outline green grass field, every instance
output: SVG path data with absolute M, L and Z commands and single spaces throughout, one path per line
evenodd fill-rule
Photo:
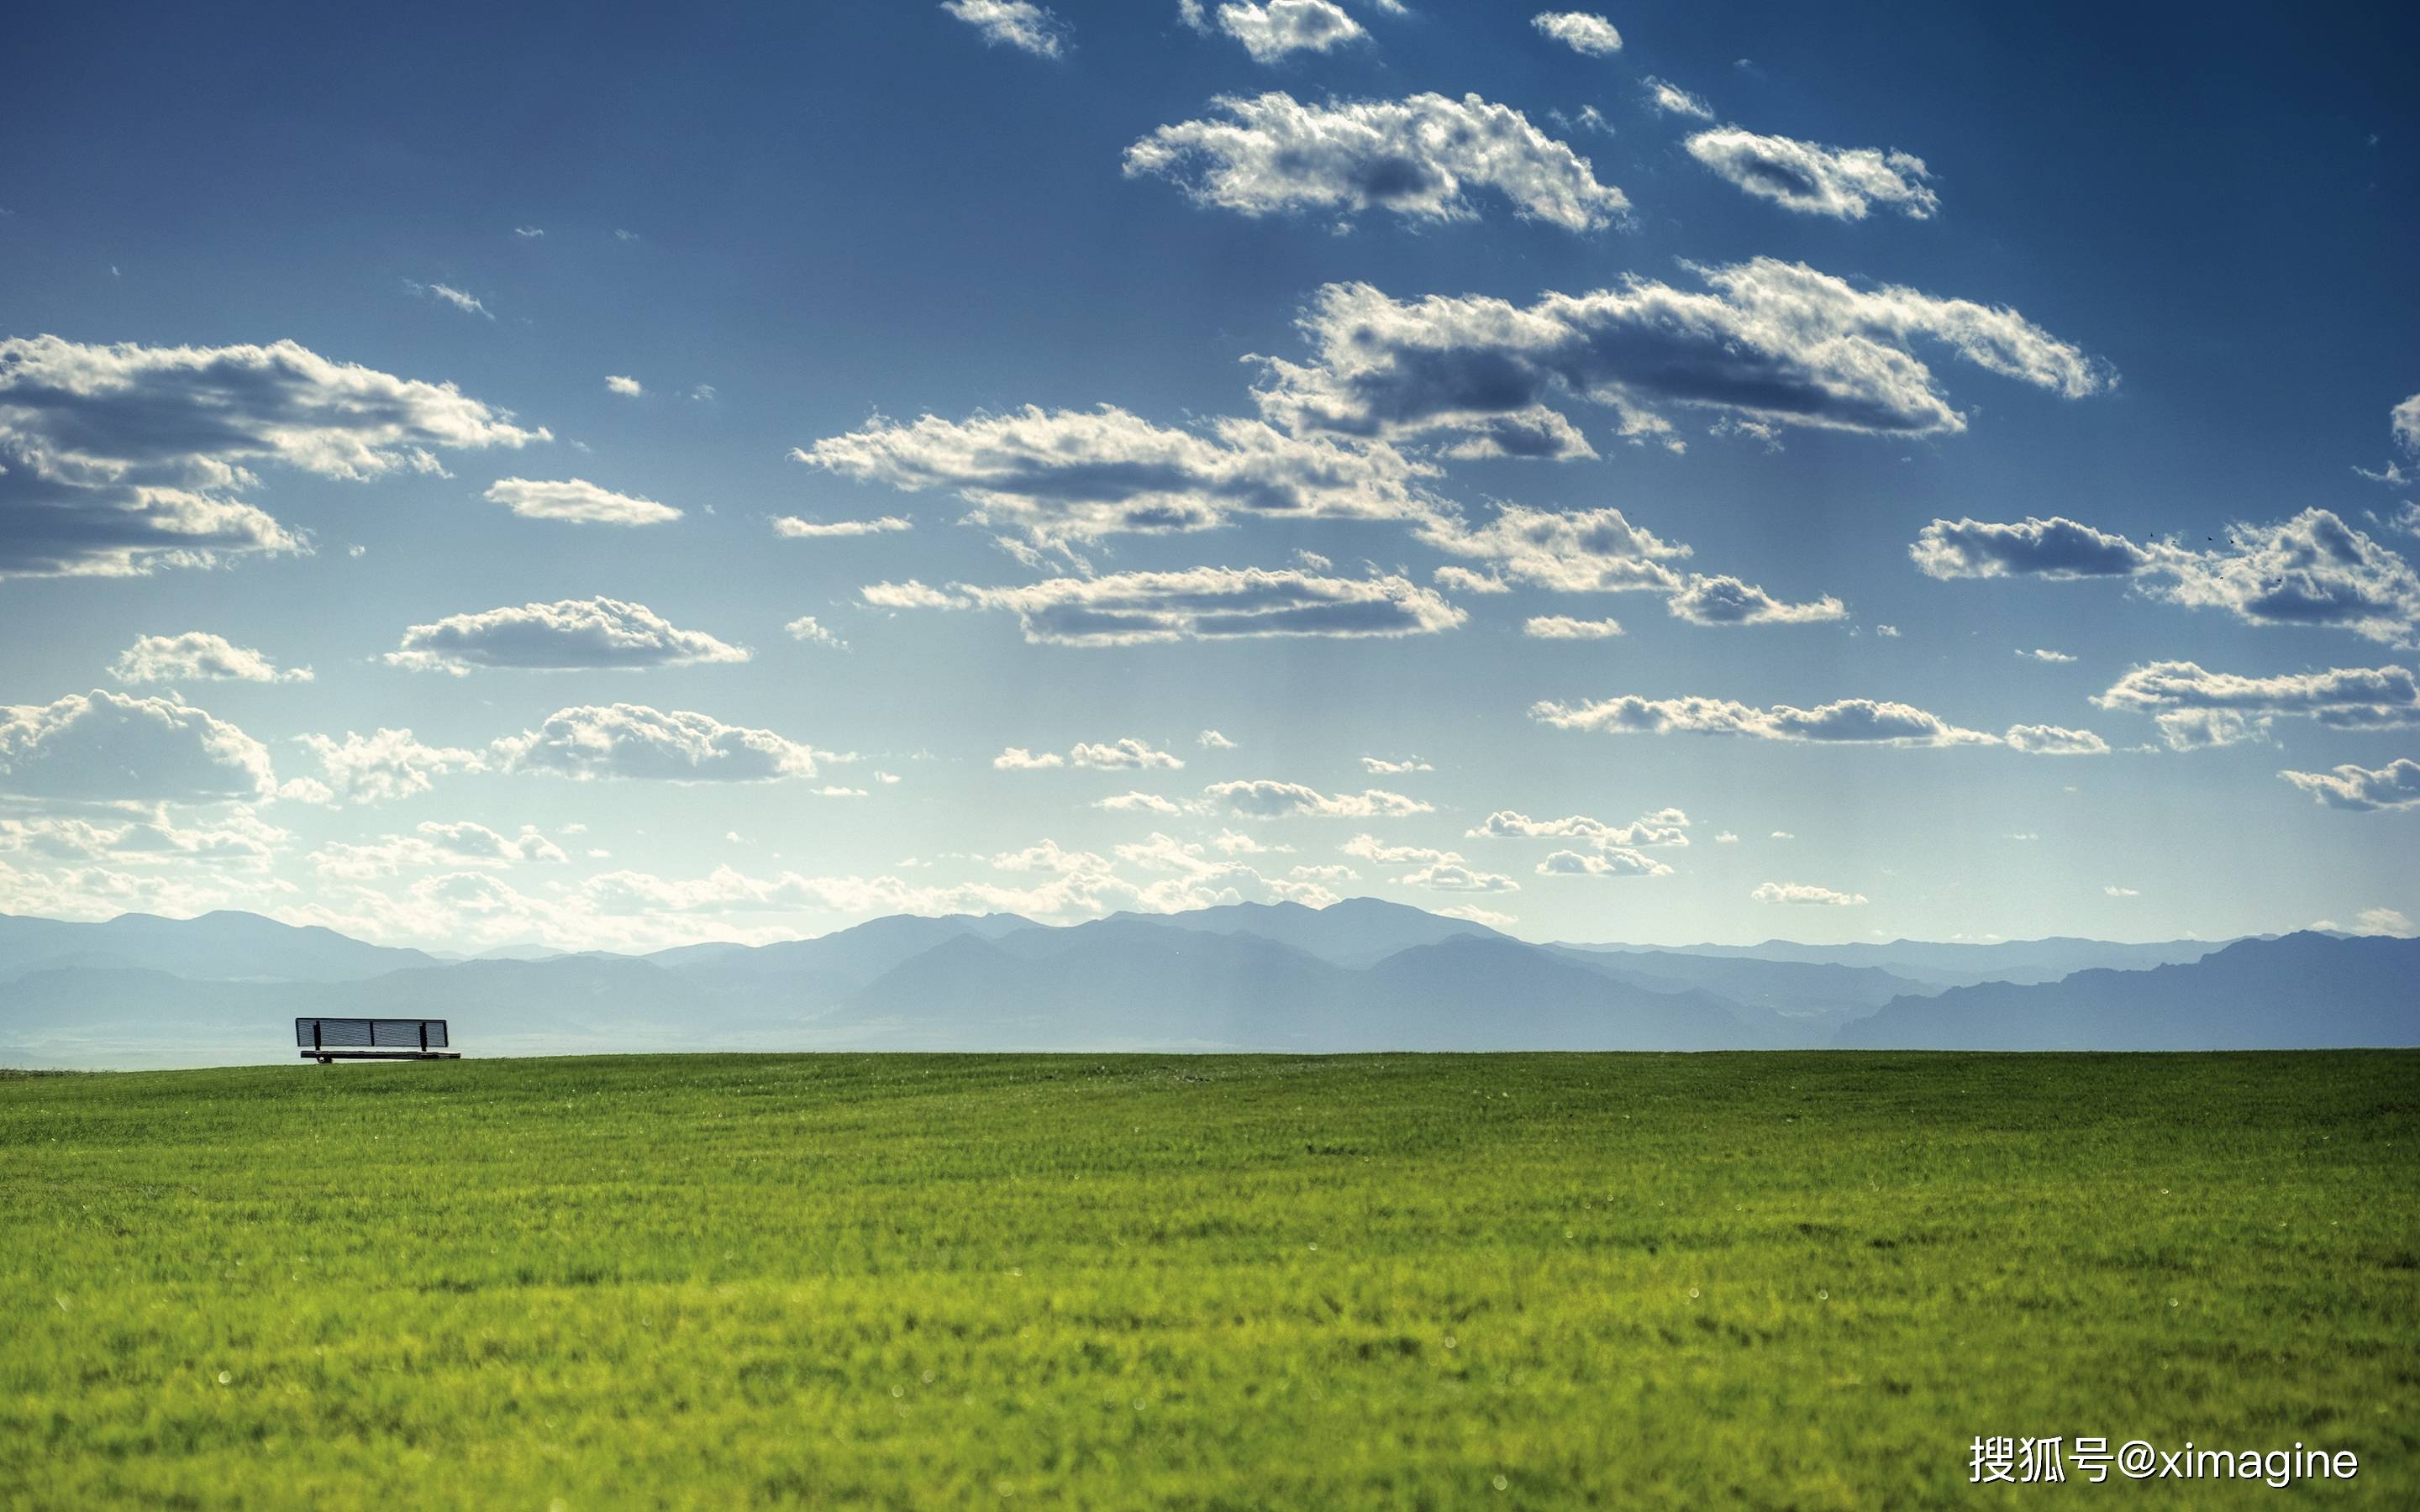
M 969 1505 L 1247 1507 L 2109 1505 L 2420 1505 L 2420 1054 L 2181 1057 L 1821 1055 L 1286 1058 L 716 1057 L 602 1058 L 0 1077 L 0 1504 L 39 1507 Z M 2288 1490 L 2211 1483 L 1968 1487 L 1976 1435 L 2078 1435 L 2264 1450 L 2304 1442 L 2361 1456 L 2357 1479 Z

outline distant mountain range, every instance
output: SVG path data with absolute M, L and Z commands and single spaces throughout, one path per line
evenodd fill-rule
M 2191 1049 L 2420 1044 L 2420 942 L 2305 933 L 2272 939 L 2132 945 L 2072 939 L 1997 943 L 1660 948 L 1524 942 L 1481 925 L 1373 899 L 1354 899 L 1316 910 L 1294 903 L 1232 905 L 1173 915 L 1125 915 L 1059 928 L 1007 915 L 886 918 L 808 940 L 756 947 L 703 944 L 638 956 L 504 949 L 467 961 L 378 946 L 238 912 L 178 920 L 133 915 L 94 924 L 0 916 L 0 1065 L 105 1067 L 290 1059 L 290 1019 L 310 1014 L 444 1016 L 458 1046 L 473 1055 L 759 1049 L 1415 1051 L 1823 1048 Z

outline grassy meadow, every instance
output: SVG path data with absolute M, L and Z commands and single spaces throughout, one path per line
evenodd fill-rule
M 0 1506 L 553 1506 L 1868 1507 L 1945 1504 L 2420 1504 L 2420 1054 L 2045 1057 L 1842 1054 L 1285 1057 L 638 1057 L 0 1077 Z M 1977 1434 L 2099 1436 L 2266 1450 L 2304 1442 L 2361 1455 L 2358 1479 L 2281 1492 L 2255 1484 L 1968 1487 L 1968 1444 Z

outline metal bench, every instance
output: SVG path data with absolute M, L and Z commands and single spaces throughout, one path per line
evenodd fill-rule
M 302 1057 L 326 1065 L 337 1059 L 460 1059 L 459 1054 L 450 1051 L 446 1021 L 424 1019 L 299 1018 L 294 1022 Z

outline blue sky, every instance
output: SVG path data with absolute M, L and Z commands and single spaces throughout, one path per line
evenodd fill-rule
M 0 234 L 0 910 L 74 917 L 233 906 L 441 949 L 787 938 L 890 911 L 1002 907 L 1063 921 L 1123 908 L 1368 893 L 1481 917 L 1527 936 L 1647 941 L 2224 935 L 2314 923 L 2403 931 L 2414 916 L 2420 488 L 2420 201 L 2409 11 L 1640 5 L 1588 13 L 1316 0 L 1204 7 L 959 2 L 619 14 L 589 8 L 45 8 L 20 23 Z

